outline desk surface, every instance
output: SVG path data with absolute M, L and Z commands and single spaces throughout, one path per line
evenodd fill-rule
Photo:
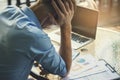
M 104 59 L 110 64 L 114 67 L 115 67 L 116 71 L 120 74 L 120 32 L 109 30 L 111 29 L 107 29 L 98 27 L 97 29 L 96 38 L 93 42 L 77 50 L 80 51 L 81 55 L 87 54 L 91 54 L 98 59 Z M 49 80 L 59 80 L 57 76 L 50 75 L 52 76 L 48 77 L 51 79 Z M 82 52 L 82 49 L 86 49 L 84 50 Z
M 115 67 L 115 68 L 120 75 L 120 32 L 109 30 L 110 29 L 100 28 L 98 27 L 95 41 L 92 43 L 82 48 L 84 48 L 88 50 L 86 51 L 81 51 L 80 49 L 81 54 L 85 54 L 89 53 L 96 57 L 96 58 L 100 59 L 104 59 L 114 67 Z

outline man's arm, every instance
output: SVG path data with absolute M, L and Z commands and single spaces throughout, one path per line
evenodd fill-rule
M 66 77 L 68 73 L 69 73 L 72 61 L 72 57 L 71 54 L 72 56 L 71 43 L 71 21 L 73 17 L 74 13 L 74 11 L 75 1 L 73 0 L 52 0 L 51 3 L 54 9 L 56 14 L 58 15 L 56 16 L 55 14 L 55 16 L 52 14 L 48 16 L 53 16 L 50 18 L 54 18 L 56 21 L 59 26 L 60 24 L 61 38 L 61 43 L 60 50 L 60 54 L 64 61 L 66 65 L 67 72 Z M 38 0 L 38 1 L 35 6 L 32 6 L 31 8 L 36 14 L 36 10 L 34 9 L 37 9 L 37 14 L 39 10 L 39 3 L 40 5 L 39 1 L 41 0 Z M 40 16 L 38 15 L 37 15 L 38 17 Z M 61 66 L 60 64 L 59 66 Z
M 74 0 L 63 0 L 65 1 L 61 0 L 57 0 L 56 2 L 53 0 L 52 0 L 52 4 L 56 12 L 56 13 L 58 16 L 57 20 L 56 20 L 60 26 L 61 35 L 61 39 L 60 52 L 61 57 L 62 57 L 66 64 L 67 71 L 68 73 L 66 75 L 69 73 L 72 61 L 72 55 L 71 40 L 71 28 L 72 30 L 71 21 L 72 20 L 74 13 L 74 8 L 75 4 Z M 56 4 L 57 2 L 58 4 L 58 5 Z M 59 5 L 59 7 L 57 6 Z
M 66 28 L 61 28 L 61 40 L 60 53 L 61 56 L 64 60 L 66 64 L 66 66 L 68 73 L 69 73 L 72 61 L 72 54 L 71 41 L 71 24 L 67 24 L 63 26 Z M 68 27 L 68 28 L 67 29 L 67 27 Z

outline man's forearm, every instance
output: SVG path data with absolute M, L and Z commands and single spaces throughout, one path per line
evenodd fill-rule
M 64 25 L 63 28 L 61 26 L 61 40 L 60 53 L 61 56 L 64 60 L 66 64 L 67 71 L 69 72 L 70 70 L 71 65 L 72 61 L 72 55 L 71 42 L 71 24 L 66 24 L 68 25 Z

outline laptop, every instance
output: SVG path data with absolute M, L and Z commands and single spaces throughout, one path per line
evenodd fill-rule
M 90 43 L 95 40 L 97 27 L 98 17 L 98 11 L 96 10 L 91 9 L 79 6 L 77 6 L 74 16 L 72 20 L 72 33 L 71 31 L 72 37 L 71 41 L 72 43 L 72 48 L 74 49 L 78 49 Z M 60 43 L 60 31 L 59 29 L 57 30 L 53 30 L 55 31 L 51 32 L 50 36 L 52 41 L 54 41 Z

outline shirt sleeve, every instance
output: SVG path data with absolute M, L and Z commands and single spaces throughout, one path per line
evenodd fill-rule
M 23 54 L 24 57 L 29 58 L 27 59 L 32 61 L 34 60 L 41 64 L 44 69 L 53 74 L 55 74 L 63 77 L 64 75 L 65 77 L 67 70 L 66 72 L 66 67 L 65 63 L 61 57 L 56 51 L 50 40 L 50 39 L 47 34 L 46 34 L 42 31 L 38 29 L 35 27 L 30 28 L 30 27 L 28 28 L 20 29 L 20 30 L 15 28 L 10 31 L 9 30 L 8 36 L 8 38 L 7 36 L 9 42 L 8 45 L 9 49 L 12 50 L 16 51 Z
M 44 69 L 51 73 L 56 74 L 62 76 L 64 76 L 65 75 L 67 71 L 66 70 L 66 65 L 62 58 L 61 57 L 56 51 L 50 40 L 50 39 L 47 34 L 43 32 L 41 28 L 37 27 L 40 25 L 36 23 L 39 22 L 36 20 L 35 15 L 32 15 L 31 10 L 28 9 L 21 11 L 21 9 L 14 7 L 11 6 L 7 8 L 6 9 L 2 15 L 3 16 L 4 14 L 4 22 L 7 24 L 7 26 L 16 26 L 11 28 L 14 28 L 10 30 L 7 36 L 9 44 L 11 50 L 14 50 L 20 52 L 25 53 L 26 58 L 33 59 L 40 63 Z M 27 11 L 27 13 L 31 13 L 30 15 L 24 13 Z M 6 23 L 11 23 L 9 24 Z
M 35 36 L 35 41 L 33 45 L 32 45 L 30 49 L 31 49 L 32 52 L 36 54 L 35 59 L 37 61 L 41 64 L 44 69 L 51 73 L 61 75 L 59 76 L 64 76 L 66 73 L 66 67 L 65 63 L 61 57 L 56 51 L 50 40 L 50 39 L 47 34 L 46 34 L 40 30 L 35 30 L 35 31 L 34 35 L 35 34 L 34 38 Z

